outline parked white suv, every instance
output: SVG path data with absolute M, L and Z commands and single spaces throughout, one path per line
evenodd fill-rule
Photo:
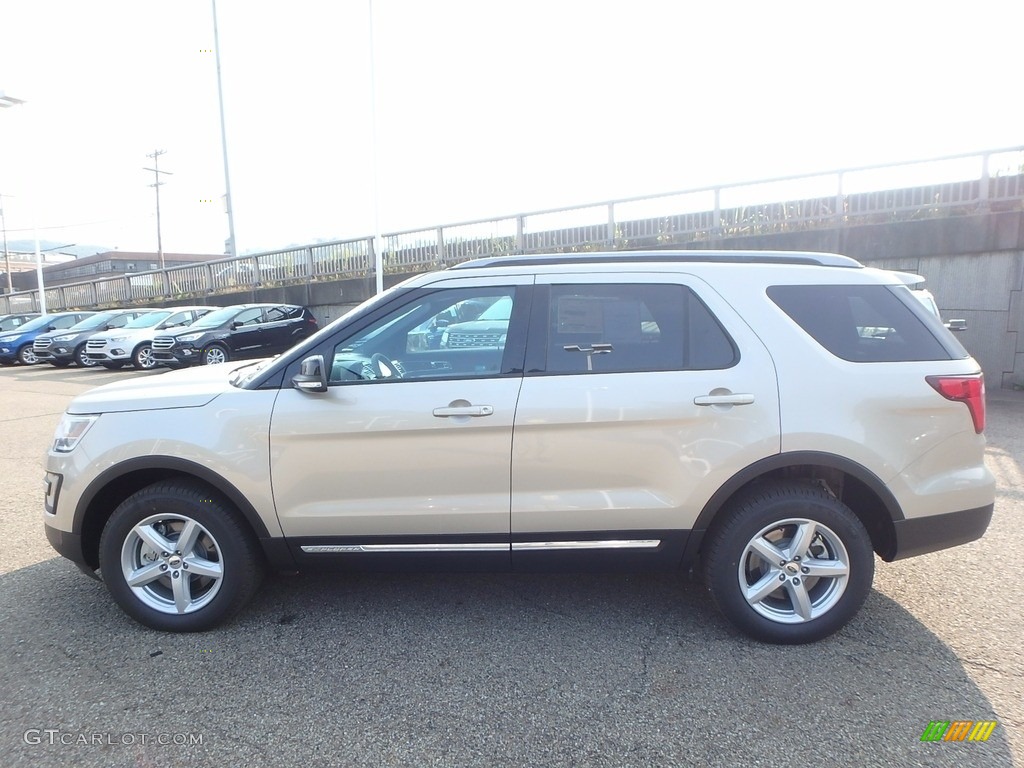
M 477 261 L 413 278 L 368 302 L 273 360 L 212 366 L 100 387 L 75 399 L 59 424 L 46 466 L 45 531 L 56 550 L 103 579 L 121 608 L 149 627 L 175 631 L 207 630 L 236 612 L 256 590 L 264 568 L 459 568 L 531 569 L 700 568 L 716 605 L 739 629 L 760 640 L 801 644 L 838 631 L 858 610 L 871 588 L 875 554 L 888 561 L 976 540 L 992 518 L 995 482 L 983 463 L 985 406 L 980 367 L 896 277 L 838 255 L 696 251 L 519 256 Z M 423 329 L 467 300 L 484 307 L 510 302 L 507 326 L 494 343 L 461 346 L 424 344 Z
M 110 369 L 120 368 L 130 363 L 138 370 L 147 370 L 157 367 L 158 363 L 153 359 L 152 350 L 153 338 L 160 332 L 186 326 L 218 307 L 193 306 L 158 310 L 139 317 L 118 329 L 96 333 L 89 338 L 85 346 L 85 358 Z

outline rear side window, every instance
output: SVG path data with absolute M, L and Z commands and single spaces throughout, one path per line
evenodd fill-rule
M 650 284 L 584 284 L 551 286 L 545 371 L 551 373 L 662 371 L 729 368 L 737 361 L 735 346 L 707 308 L 688 288 L 680 285 Z
M 951 335 L 918 303 L 904 286 L 862 285 L 791 285 L 768 287 L 768 296 L 805 331 L 833 355 L 852 362 L 890 362 L 948 360 L 968 357 L 967 353 Z

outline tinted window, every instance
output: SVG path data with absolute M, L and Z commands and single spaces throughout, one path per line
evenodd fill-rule
M 549 313 L 546 369 L 548 373 L 657 371 L 728 368 L 735 363 L 737 356 L 732 342 L 704 304 L 686 287 L 678 285 L 626 285 L 552 285 Z
M 263 312 L 262 308 L 250 308 L 241 312 L 234 318 L 233 323 L 238 327 L 255 325 L 260 323 L 263 316 Z
M 300 317 L 302 313 L 302 307 L 287 305 L 283 305 L 267 309 L 267 322 L 276 322 Z
M 768 296 L 788 315 L 822 346 L 837 357 L 853 362 L 879 362 L 945 360 L 968 356 L 959 345 L 902 286 L 858 285 L 802 285 L 798 286 L 773 286 L 768 289 Z

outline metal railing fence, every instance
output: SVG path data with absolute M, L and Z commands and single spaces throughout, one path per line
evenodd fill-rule
M 1024 145 L 905 163 L 878 165 L 708 187 L 431 227 L 382 235 L 384 272 L 393 274 L 441 268 L 474 258 L 533 252 L 639 248 L 703 242 L 711 245 L 724 238 L 965 214 L 985 210 L 1024 210 Z M 202 297 L 255 288 L 374 275 L 373 237 L 367 236 L 147 272 L 133 273 L 46 288 L 47 307 L 52 311 Z M 0 314 L 35 310 L 39 307 L 36 289 L 0 296 Z

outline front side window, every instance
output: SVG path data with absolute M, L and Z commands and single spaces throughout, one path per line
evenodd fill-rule
M 262 320 L 263 314 L 262 308 L 250 308 L 239 313 L 234 320 L 233 323 L 236 327 L 251 326 L 259 324 Z
M 488 287 L 484 288 L 455 288 L 423 292 L 362 330 L 338 343 L 334 349 L 330 379 L 331 383 L 390 380 L 409 378 L 453 378 L 500 375 L 516 292 L 514 287 Z
M 550 373 L 661 371 L 728 368 L 735 363 L 737 356 L 732 342 L 704 304 L 686 286 L 667 284 L 589 284 L 585 285 L 556 285 L 551 287 L 545 372 Z

